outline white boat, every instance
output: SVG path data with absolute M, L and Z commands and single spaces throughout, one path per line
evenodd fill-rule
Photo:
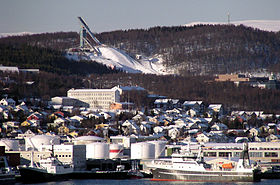
M 249 161 L 248 149 L 245 148 L 241 155 L 239 161 L 235 164 L 231 163 L 222 167 L 213 166 L 204 162 L 203 158 L 200 154 L 203 152 L 201 150 L 197 156 L 196 156 L 189 152 L 187 153 L 174 154 L 169 158 L 164 158 L 152 160 L 151 164 L 147 164 L 148 167 L 152 169 L 153 176 L 152 180 L 157 181 L 191 181 L 214 182 L 230 182 L 234 181 L 236 182 L 243 181 L 247 182 L 260 180 L 260 170 L 252 167 Z
M 73 173 L 74 169 L 73 165 L 66 165 L 61 163 L 53 154 L 53 148 L 51 156 L 43 159 L 40 159 L 39 162 L 33 162 L 33 156 L 31 157 L 31 161 L 30 166 L 21 166 L 19 167 L 19 171 L 21 176 L 21 180 L 24 182 L 29 182 L 27 183 L 34 182 L 46 182 L 51 181 L 66 180 L 70 178 L 72 173 Z

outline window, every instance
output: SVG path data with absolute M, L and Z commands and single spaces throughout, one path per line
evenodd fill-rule
M 219 152 L 219 157 L 227 157 L 232 156 L 231 152 Z
M 242 152 L 233 152 L 233 157 L 240 157 L 240 153 Z
M 262 154 L 262 152 L 249 152 L 249 156 L 252 157 L 263 157 Z
M 278 153 L 274 152 L 265 152 L 264 156 L 265 154 L 265 157 L 278 157 Z
M 204 152 L 204 156 L 207 157 L 216 157 L 217 156 L 216 152 Z

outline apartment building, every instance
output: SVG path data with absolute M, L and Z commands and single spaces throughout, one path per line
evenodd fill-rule
M 67 95 L 67 97 L 74 98 L 88 104 L 90 108 L 99 109 L 110 109 L 110 105 L 113 103 L 120 102 L 120 93 L 118 89 L 113 88 L 111 89 L 72 89 L 68 90 Z

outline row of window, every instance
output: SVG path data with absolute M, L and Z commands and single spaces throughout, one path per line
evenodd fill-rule
M 71 157 L 71 155 L 56 155 L 56 157 Z M 27 157 L 30 157 L 29 153 L 28 155 L 27 153 Z M 40 155 L 37 155 L 38 158 L 40 158 Z M 42 156 L 43 157 L 45 157 L 44 153 Z M 23 157 L 22 153 L 20 156 Z
M 70 93 L 68 94 L 72 97 L 73 96 L 111 96 L 115 94 L 113 93 Z
M 240 157 L 240 153 L 242 152 L 233 152 L 233 155 L 232 152 L 219 152 L 218 155 L 218 157 Z M 264 157 L 278 157 L 278 153 L 276 152 L 264 152 Z M 263 157 L 263 152 L 249 152 L 249 156 L 252 157 Z M 217 152 L 204 152 L 204 156 L 207 157 L 217 157 Z
M 56 155 L 56 157 L 71 157 L 71 155 Z

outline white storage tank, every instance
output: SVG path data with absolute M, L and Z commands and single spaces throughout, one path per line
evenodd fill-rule
M 138 142 L 140 143 L 135 143 L 131 144 L 131 159 L 154 159 L 155 157 L 155 145 L 151 143 L 145 142 Z
M 5 150 L 8 151 L 19 151 L 19 142 L 18 140 L 6 139 L 1 139 L 0 142 L 0 146 L 5 146 Z
M 124 149 L 123 145 L 119 144 L 110 144 L 110 146 L 109 155 L 110 159 L 118 158 L 122 158 L 123 157 L 123 153 Z
M 155 158 L 164 157 L 165 155 L 165 153 L 166 141 L 152 141 L 148 142 L 155 145 Z
M 110 144 L 106 143 L 94 142 L 96 143 L 91 143 L 86 145 L 86 158 L 89 159 L 108 159 L 109 157 L 109 145 Z
M 105 139 L 100 137 L 94 136 L 81 136 L 74 139 L 74 144 L 77 145 L 84 145 L 97 142 L 103 142 L 104 140 Z
M 42 135 L 36 135 L 34 136 L 29 138 L 25 138 L 25 145 L 26 151 L 33 150 L 38 150 L 40 147 L 40 145 L 58 145 L 60 144 L 60 140 L 59 136 Z

